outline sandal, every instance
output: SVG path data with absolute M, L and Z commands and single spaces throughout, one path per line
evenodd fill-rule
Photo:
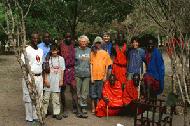
M 82 114 L 83 113 L 79 113 L 75 115 L 79 118 L 88 118 L 88 115 Z

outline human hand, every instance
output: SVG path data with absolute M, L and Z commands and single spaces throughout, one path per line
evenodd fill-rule
M 65 84 L 63 84 L 63 80 L 60 80 L 59 83 L 59 87 L 61 87 Z
M 50 84 L 49 84 L 48 80 L 44 80 L 44 86 L 48 88 L 50 88 Z
M 94 80 L 92 78 L 91 80 L 91 84 L 94 84 Z
M 103 98 L 103 99 L 106 104 L 108 104 L 109 103 L 109 99 L 106 97 Z
M 103 81 L 104 83 L 107 79 L 106 75 L 103 79 Z

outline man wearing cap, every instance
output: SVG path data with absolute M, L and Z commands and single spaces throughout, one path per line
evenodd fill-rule
M 107 77 L 108 67 L 108 66 L 112 64 L 112 61 L 109 55 L 106 51 L 101 48 L 101 45 L 103 41 L 101 37 L 97 36 L 94 41 L 91 54 L 90 56 L 91 72 L 91 82 L 92 82 L 90 90 L 90 96 L 92 100 L 92 113 L 96 112 L 95 111 L 95 108 L 98 101 L 98 100 L 102 98 L 102 91 L 103 81 L 105 81 Z

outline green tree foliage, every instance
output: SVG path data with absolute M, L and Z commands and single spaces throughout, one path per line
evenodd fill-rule
M 112 20 L 116 20 L 121 21 L 125 19 L 128 14 L 132 12 L 133 8 L 131 4 L 130 0 L 126 0 L 123 4 L 123 2 L 119 2 L 112 0 L 107 0 L 103 1 L 99 0 L 90 0 L 92 1 L 86 0 L 53 0 L 55 1 L 49 0 L 39 0 L 41 1 L 36 1 L 31 8 L 26 24 L 27 24 L 27 29 L 28 33 L 29 33 L 36 30 L 41 32 L 45 31 L 49 31 L 55 36 L 59 34 L 63 34 L 65 32 L 70 32 L 74 35 L 79 31 L 77 31 L 77 27 L 79 23 L 86 24 L 85 26 L 93 25 L 102 27 L 106 24 L 111 24 Z

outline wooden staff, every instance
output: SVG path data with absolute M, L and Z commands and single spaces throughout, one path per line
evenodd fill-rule
M 141 88 L 140 90 L 141 84 L 141 82 L 143 78 L 143 73 L 141 68 L 140 71 L 140 79 L 138 89 L 138 100 L 140 97 L 140 92 Z M 143 66 L 142 65 L 142 67 L 143 67 Z
M 106 109 L 106 116 L 108 121 L 108 115 L 109 117 L 108 112 L 109 109 L 107 104 Z

